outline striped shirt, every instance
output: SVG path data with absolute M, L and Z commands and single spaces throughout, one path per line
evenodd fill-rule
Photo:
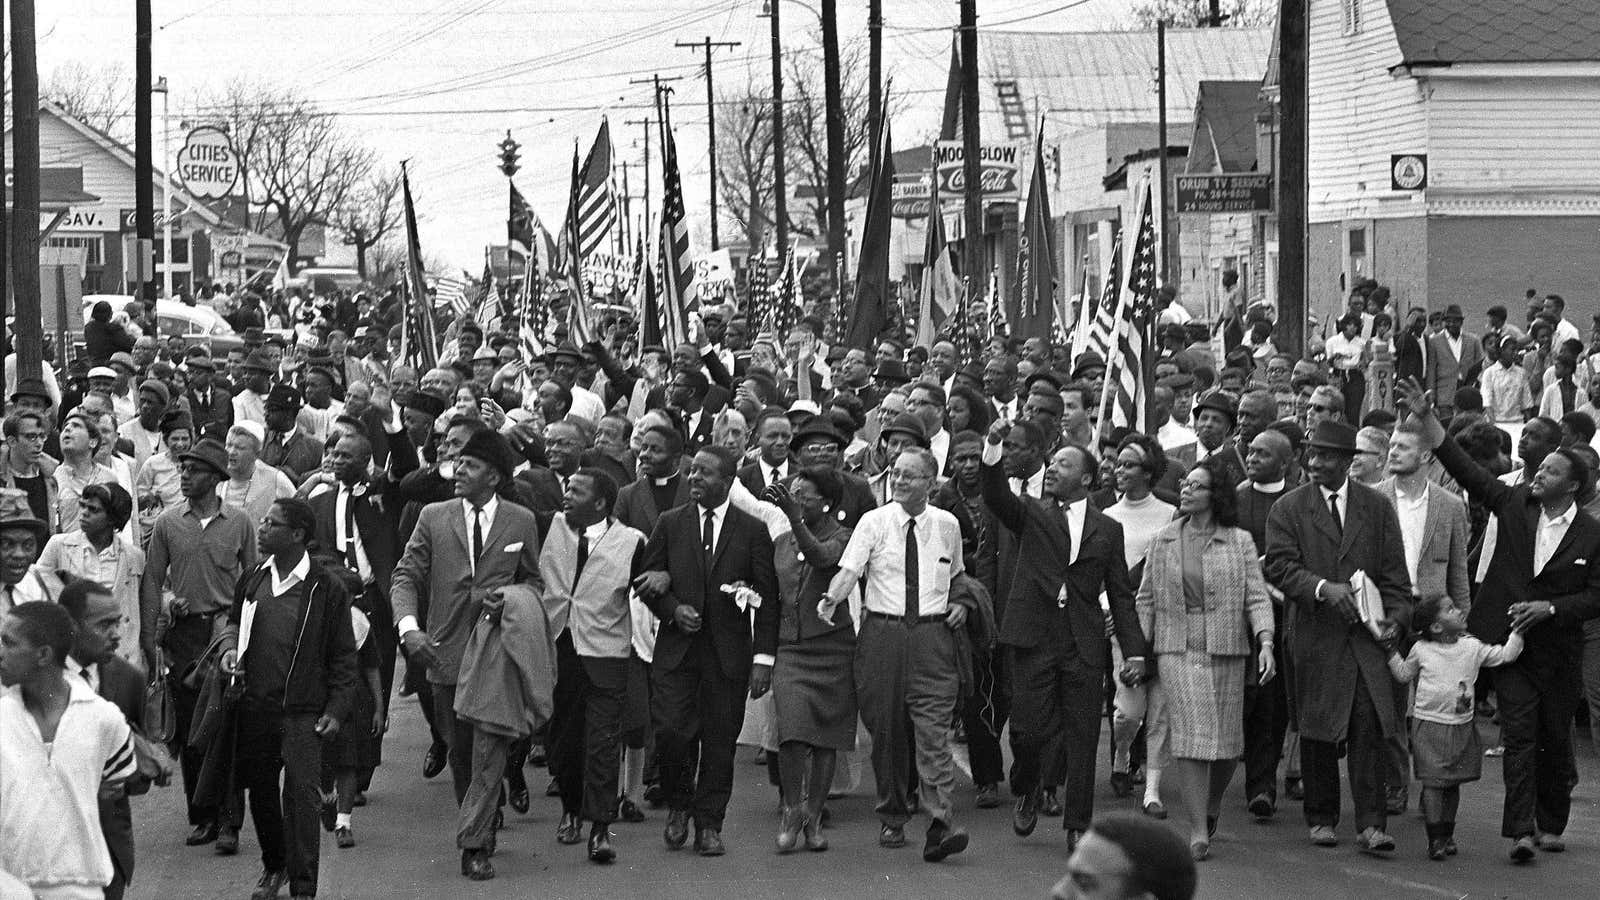
M 130 727 L 119 708 L 99 696 L 81 676 L 69 675 L 70 698 L 51 743 L 43 740 L 37 722 L 24 706 L 20 685 L 7 688 L 0 695 L 0 829 L 0 869 L 12 873 L 35 889 L 71 885 L 102 887 L 110 882 L 114 871 L 101 828 L 98 795 L 102 782 L 126 779 L 137 771 Z

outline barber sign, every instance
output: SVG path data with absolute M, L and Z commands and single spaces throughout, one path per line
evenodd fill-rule
M 191 131 L 178 155 L 176 172 L 179 183 L 190 193 L 201 198 L 216 199 L 229 195 L 239 179 L 238 157 L 226 132 L 213 126 L 200 126 Z

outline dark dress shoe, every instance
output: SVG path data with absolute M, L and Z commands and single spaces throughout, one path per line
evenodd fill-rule
M 521 784 L 513 783 L 508 792 L 508 804 L 517 814 L 525 814 L 529 811 L 531 803 L 530 793 L 525 781 L 519 778 L 515 780 Z
M 287 879 L 286 872 L 266 870 L 258 881 L 257 885 L 251 896 L 251 900 L 274 900 L 279 894 L 283 885 Z
M 481 850 L 470 852 L 463 864 L 464 873 L 467 878 L 474 881 L 484 881 L 494 879 L 495 871 L 487 853 Z
M 1045 792 L 1042 800 L 1040 804 L 1040 810 L 1043 815 L 1051 817 L 1059 816 L 1063 814 L 1063 807 L 1054 788 Z
M 665 804 L 666 800 L 664 792 L 659 784 L 648 784 L 645 788 L 643 795 L 643 799 L 650 808 L 657 809 L 662 808 Z
M 1038 819 L 1038 797 L 1037 792 L 1031 791 L 1018 798 L 1014 811 L 1013 822 L 1013 829 L 1017 835 L 1025 837 L 1032 834 L 1036 827 Z
M 994 784 L 986 784 L 978 787 L 975 802 L 976 807 L 982 809 L 991 809 L 999 807 L 1002 801 L 999 792 L 998 786 Z
M 337 815 L 336 804 L 332 801 L 322 800 L 320 804 L 319 814 L 321 823 L 325 831 L 332 833 L 336 827 Z
M 706 857 L 712 857 L 724 855 L 726 851 L 724 844 L 717 829 L 706 828 L 699 831 L 696 836 L 695 848 L 699 855 Z
M 447 745 L 440 743 L 433 743 L 425 754 L 422 771 L 424 779 L 430 779 L 438 775 L 446 767 L 448 750 Z
M 218 830 L 214 850 L 217 855 L 233 855 L 237 853 L 239 844 L 238 829 L 231 826 L 221 826 Z
M 942 821 L 935 819 L 928 829 L 922 856 L 925 862 L 939 862 L 951 855 L 965 851 L 969 842 L 969 836 L 964 830 L 952 829 Z
M 1409 804 L 1409 794 L 1407 789 L 1403 787 L 1391 787 L 1386 790 L 1385 804 L 1386 814 L 1390 816 L 1399 816 L 1404 814 Z
M 588 842 L 587 856 L 590 861 L 599 864 L 607 864 L 613 862 L 616 857 L 616 853 L 610 842 L 610 835 L 609 830 L 604 824 L 596 823 L 593 827 Z
M 563 813 L 559 822 L 556 837 L 558 843 L 569 845 L 576 844 L 582 841 L 581 830 L 581 823 L 579 817 L 573 813 Z
M 1133 788 L 1133 782 L 1130 774 L 1122 772 L 1112 772 L 1110 776 L 1110 784 L 1115 796 L 1119 798 L 1125 798 L 1131 795 Z
M 664 842 L 669 850 L 676 850 L 683 847 L 688 837 L 688 811 L 672 810 L 669 814 L 663 833 Z
M 356 843 L 354 838 L 352 829 L 348 826 L 340 826 L 335 830 L 336 843 L 339 848 L 345 849 L 354 847 Z
M 878 841 L 881 846 L 887 848 L 897 848 L 904 847 L 907 843 L 903 826 L 885 824 L 881 827 Z
M 1256 795 L 1249 803 L 1248 810 L 1253 816 L 1259 819 L 1267 819 L 1275 816 L 1276 806 L 1272 798 L 1266 792 Z
M 1286 778 L 1284 795 L 1286 799 L 1293 801 L 1300 802 L 1304 800 L 1304 792 L 1302 778 Z
M 624 797 L 619 799 L 618 806 L 618 818 L 625 822 L 632 823 L 639 823 L 645 821 L 645 815 L 633 801 Z
M 218 829 L 215 823 L 203 823 L 194 827 L 185 839 L 185 845 L 190 846 L 199 846 L 215 841 L 218 834 Z

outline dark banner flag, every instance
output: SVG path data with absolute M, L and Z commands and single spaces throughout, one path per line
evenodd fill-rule
M 1048 187 L 1046 176 L 1041 121 L 1034 151 L 1033 170 L 1019 241 L 1016 296 L 1017 313 L 1012 322 L 1012 334 L 1027 337 L 1045 337 L 1051 333 L 1051 323 L 1055 310 L 1054 295 L 1056 272 Z
M 414 205 L 406 167 L 402 162 L 403 214 L 407 245 L 405 280 L 408 298 L 406 313 L 402 318 L 402 328 L 400 354 L 402 359 L 413 362 L 418 371 L 426 371 L 434 367 L 438 358 L 439 348 L 435 335 L 433 317 L 423 269 Z
M 894 300 L 889 275 L 889 257 L 891 250 L 892 197 L 894 168 L 889 124 L 885 122 L 882 131 L 882 140 L 871 181 L 858 265 L 853 312 L 843 342 L 845 346 L 872 350 L 881 331 L 887 326 Z

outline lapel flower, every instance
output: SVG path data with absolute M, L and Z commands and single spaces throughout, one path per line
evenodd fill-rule
M 731 595 L 742 614 L 752 609 L 758 609 L 762 603 L 761 595 L 742 581 L 722 585 L 720 589 L 722 593 Z

